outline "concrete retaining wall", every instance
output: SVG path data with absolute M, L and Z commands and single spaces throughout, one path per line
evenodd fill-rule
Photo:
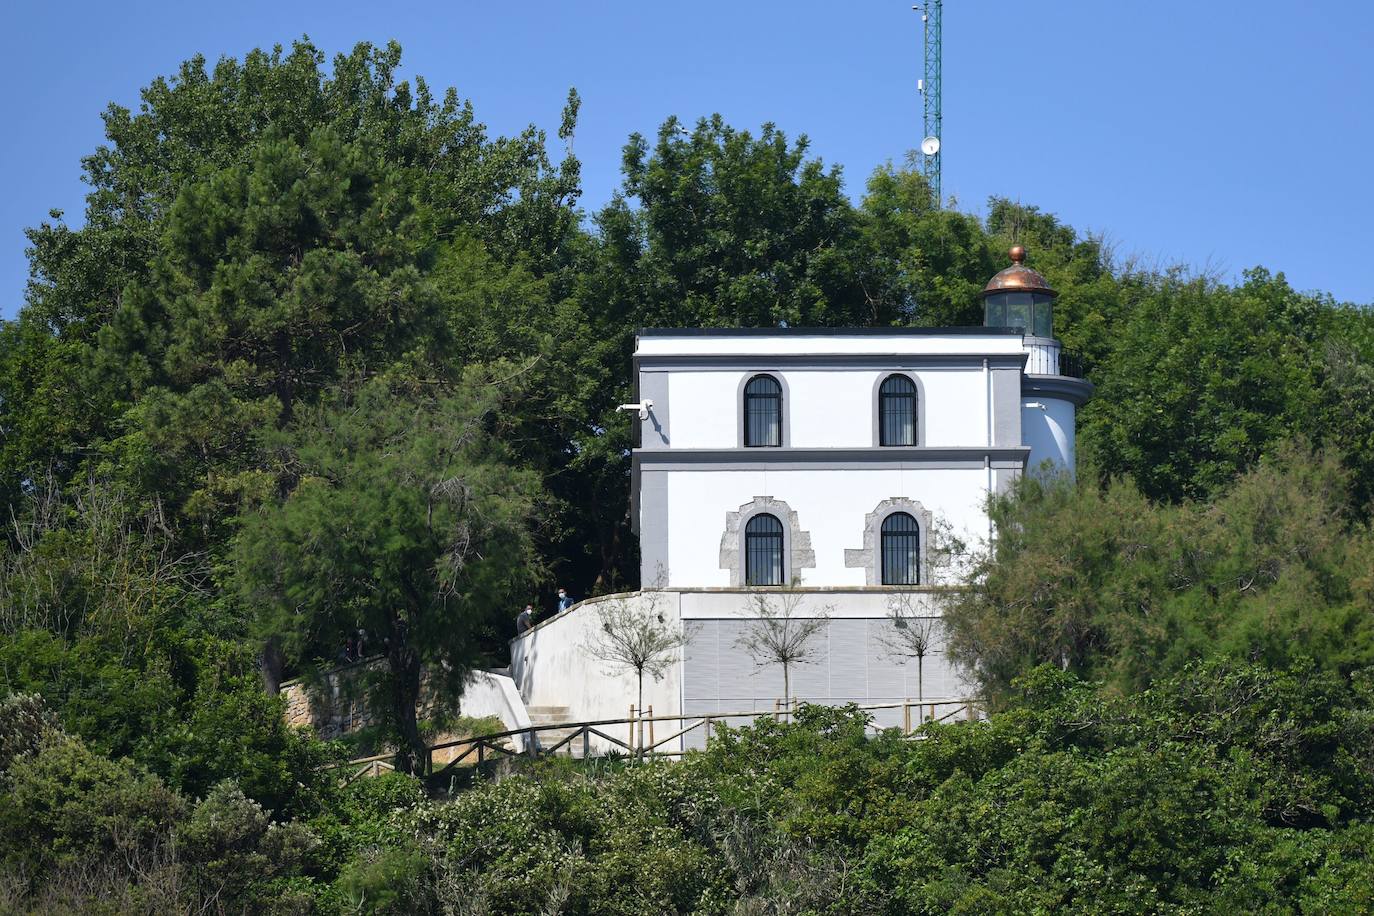
M 622 603 L 631 612 L 663 616 L 664 625 L 680 633 L 679 592 L 665 591 L 604 596 L 583 601 L 511 641 L 511 673 L 528 708 L 566 709 L 567 721 L 587 721 L 628 717 L 630 707 L 638 702 L 635 672 L 596 657 L 594 646 L 603 639 L 603 617 L 600 611 Z M 675 715 L 681 711 L 681 650 L 677 651 L 674 665 L 660 681 L 645 675 L 643 705 L 657 715 Z M 604 729 L 622 741 L 627 740 L 627 726 Z M 613 749 L 612 743 L 593 738 L 591 747 L 603 751 Z
M 670 589 L 610 596 L 584 601 L 511 641 L 511 673 L 527 706 L 567 710 L 564 719 L 573 722 L 626 717 L 636 695 L 634 674 L 598 659 L 592 649 L 603 623 L 602 609 L 621 603 L 636 611 L 663 616 L 665 624 L 686 633 L 686 645 L 663 680 L 645 679 L 644 702 L 657 715 L 702 715 L 753 710 L 770 713 L 783 695 L 781 670 L 775 665 L 757 665 L 746 649 L 750 621 L 758 617 L 750 598 L 762 593 L 777 601 L 778 590 L 721 589 Z M 937 623 L 947 590 L 932 588 L 906 590 L 878 587 L 800 589 L 796 618 L 828 618 L 815 639 L 816 653 L 809 662 L 792 667 L 792 695 L 804 701 L 833 705 L 901 702 L 921 695 L 928 702 L 966 698 L 972 688 L 944 658 L 937 632 L 918 683 L 917 662 L 899 657 L 889 648 L 896 628 L 889 617 L 893 603 L 904 594 L 909 613 L 918 619 Z M 876 714 L 877 725 L 900 725 L 901 711 Z M 657 735 L 678 731 L 674 723 L 657 723 Z M 696 732 L 688 736 L 685 746 L 701 746 Z M 611 750 L 610 743 L 593 739 L 593 748 Z

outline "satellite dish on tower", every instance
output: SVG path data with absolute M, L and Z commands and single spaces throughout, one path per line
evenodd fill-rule
M 928 136 L 922 142 L 920 148 L 923 154 L 927 156 L 935 156 L 940 150 L 941 143 L 939 138 L 934 136 Z

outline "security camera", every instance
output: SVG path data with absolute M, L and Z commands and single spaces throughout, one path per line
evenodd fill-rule
M 640 402 L 629 404 L 622 404 L 617 407 L 617 411 L 637 411 L 640 420 L 647 420 L 650 411 L 655 403 L 650 399 L 646 399 Z

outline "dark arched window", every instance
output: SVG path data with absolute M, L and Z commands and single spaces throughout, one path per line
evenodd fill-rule
M 783 526 L 775 516 L 768 514 L 758 514 L 749 519 L 745 529 L 746 585 L 757 586 L 782 585 L 784 581 L 783 560 Z
M 881 527 L 881 580 L 883 585 L 920 585 L 920 530 L 917 522 L 910 514 L 899 512 L 886 516 Z
M 913 446 L 917 444 L 917 388 L 913 381 L 905 375 L 891 375 L 881 385 L 879 391 L 879 441 L 881 446 Z
M 758 375 L 749 380 L 744 389 L 744 445 L 748 447 L 779 447 L 782 443 L 782 387 L 775 378 L 765 375 Z

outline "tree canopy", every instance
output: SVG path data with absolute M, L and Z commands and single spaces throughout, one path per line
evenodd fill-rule
M 31 278 L 17 319 L 0 323 L 0 863 L 25 879 L 0 885 L 0 908 L 184 908 L 216 900 L 234 910 L 439 909 L 462 887 L 495 906 L 728 911 L 783 900 L 795 909 L 902 912 L 994 911 L 1027 901 L 1046 909 L 1202 908 L 1355 909 L 1368 906 L 1368 745 L 1374 424 L 1374 315 L 1254 266 L 1238 284 L 1178 267 L 1149 267 L 1035 206 L 993 198 L 982 216 L 936 207 L 915 168 L 888 164 L 855 189 L 799 135 L 675 118 L 626 142 L 620 194 L 595 212 L 579 210 L 580 165 L 568 150 L 581 99 L 570 91 L 557 132 L 492 137 L 457 91 L 399 79 L 400 48 L 363 44 L 330 60 L 305 41 L 210 63 L 198 56 L 144 88 L 138 110 L 107 109 L 104 142 L 81 162 L 90 190 L 79 226 L 57 213 L 28 232 Z M 938 642 L 976 675 L 999 715 L 984 725 L 933 730 L 930 742 L 867 741 L 857 716 L 811 709 L 794 725 L 759 725 L 682 766 L 486 785 L 444 808 L 402 776 L 340 794 L 317 767 L 348 751 L 285 729 L 276 683 L 327 666 L 345 635 L 362 629 L 387 662 L 376 683 L 392 740 L 417 757 L 421 671 L 451 708 L 472 665 L 502 660 L 515 608 L 561 584 L 588 596 L 640 585 L 629 514 L 631 354 L 638 327 L 948 326 L 980 322 L 977 293 L 1016 241 L 1058 292 L 1055 334 L 1082 356 L 1098 395 L 1080 412 L 1078 482 L 1029 478 L 992 508 L 998 537 L 974 568 Z

